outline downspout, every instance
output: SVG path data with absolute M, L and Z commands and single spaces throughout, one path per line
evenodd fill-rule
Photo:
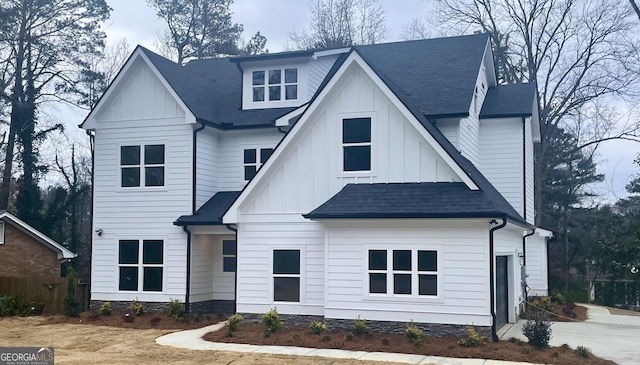
M 237 271 L 238 263 L 238 237 L 237 228 L 235 228 L 230 224 L 225 224 L 225 227 L 229 230 L 234 232 L 235 234 L 236 259 L 236 269 L 234 273 L 234 305 L 233 312 L 237 314 L 237 295 L 238 291 L 237 282 L 238 282 L 237 278 L 237 274 L 238 270 Z
M 522 155 L 522 161 L 523 171 L 522 169 L 523 187 L 523 217 L 526 222 L 527 219 L 527 187 L 526 176 L 527 178 L 526 171 L 527 166 L 526 163 L 526 121 L 525 117 L 522 117 L 522 148 L 523 146 Z
M 525 267 L 525 271 L 524 273 L 525 275 L 523 285 L 522 284 L 523 288 L 524 299 L 525 303 L 527 302 L 528 298 L 527 286 L 526 282 L 526 262 L 527 264 L 526 257 L 526 238 L 531 236 L 536 232 L 536 228 L 534 227 L 531 232 L 524 235 L 522 239 L 522 243 L 523 261 L 522 266 Z
M 90 224 L 91 242 L 89 258 L 89 276 L 88 280 L 89 286 L 90 291 L 91 289 L 92 276 L 91 278 L 93 264 L 92 264 L 94 228 L 93 213 L 94 215 L 94 192 L 95 186 L 94 182 L 95 170 L 95 134 L 92 134 L 91 131 L 87 130 L 86 133 L 89 137 L 90 142 L 91 160 L 91 198 L 90 207 L 91 217 Z M 90 299 L 87 304 L 87 308 L 83 309 L 90 309 Z
M 187 224 L 182 228 L 187 235 L 186 262 L 186 280 L 185 303 L 185 309 L 186 313 L 190 313 L 190 294 L 191 272 L 192 237 L 191 231 L 189 230 Z M 194 215 L 196 208 L 196 191 L 197 183 L 196 185 L 197 157 L 197 133 L 205 129 L 206 126 L 203 122 L 200 127 L 193 130 L 192 151 L 192 201 L 191 214 Z
M 499 340 L 497 333 L 496 323 L 495 302 L 495 284 L 494 279 L 495 275 L 494 270 L 495 262 L 494 253 L 494 232 L 505 227 L 507 223 L 506 217 L 502 217 L 502 223 L 494 227 L 490 228 L 489 236 L 490 260 L 489 259 L 490 267 L 490 308 L 492 320 L 491 330 L 491 334 L 493 342 L 498 342 Z M 490 224 L 497 224 L 497 222 L 495 219 L 490 222 Z

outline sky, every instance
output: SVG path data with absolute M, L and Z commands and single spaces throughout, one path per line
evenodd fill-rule
M 272 53 L 286 50 L 293 47 L 288 39 L 291 32 L 306 29 L 311 17 L 307 0 L 235 0 L 231 8 L 233 21 L 244 25 L 243 38 L 248 41 L 258 30 L 267 38 L 267 48 Z M 132 48 L 139 44 L 153 50 L 157 33 L 165 30 L 166 24 L 157 18 L 153 9 L 143 0 L 106 0 L 112 9 L 111 18 L 104 24 L 108 43 L 114 43 L 125 37 Z M 613 201 L 617 198 L 625 196 L 625 185 L 640 171 L 632 161 L 640 151 L 640 143 L 625 141 L 610 141 L 600 145 L 597 159 L 599 172 L 605 174 L 605 181 L 591 187 L 594 192 L 604 196 L 605 201 Z M 431 8 L 429 0 L 382 0 L 382 6 L 386 12 L 389 34 L 386 41 L 399 41 L 403 25 L 413 19 L 428 16 Z M 85 115 L 76 112 L 80 122 Z

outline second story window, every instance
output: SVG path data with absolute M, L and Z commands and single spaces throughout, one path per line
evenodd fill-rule
M 371 171 L 371 118 L 349 118 L 343 120 L 343 132 L 342 136 L 343 156 L 343 171 L 347 172 L 360 171 Z
M 266 161 L 270 157 L 273 152 L 273 148 L 262 148 L 260 149 L 244 149 L 244 179 L 247 181 L 252 179 L 256 174 L 258 170 Z
M 298 68 L 286 68 L 284 69 L 273 69 L 254 71 L 252 73 L 252 86 L 253 102 L 290 100 L 298 100 Z
M 121 187 L 159 187 L 164 186 L 165 145 L 161 144 L 155 145 L 141 145 L 121 146 L 120 153 Z

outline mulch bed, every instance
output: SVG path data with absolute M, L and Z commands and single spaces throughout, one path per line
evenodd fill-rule
M 582 306 L 571 303 L 564 304 L 560 304 L 556 302 L 552 302 L 553 308 L 552 312 L 556 315 L 544 312 L 547 314 L 549 321 L 556 322 L 568 322 L 585 321 L 588 317 L 587 312 L 587 308 Z M 535 313 L 537 309 L 530 306 L 528 308 L 528 312 L 522 313 L 521 317 L 524 319 L 533 319 Z
M 214 316 L 188 316 L 181 318 L 175 318 L 168 316 L 166 312 L 157 311 L 147 312 L 134 317 L 133 321 L 129 322 L 125 321 L 125 311 L 117 311 L 113 310 L 111 315 L 100 315 L 94 312 L 82 312 L 79 317 L 70 317 L 59 315 L 46 316 L 47 320 L 41 324 L 57 324 L 61 323 L 78 324 L 84 324 L 124 328 L 141 329 L 170 329 L 183 330 L 200 328 L 223 321 L 227 318 Z
M 371 335 L 355 336 L 349 332 L 332 330 L 319 335 L 312 334 L 309 328 L 303 327 L 288 327 L 267 337 L 263 337 L 264 327 L 259 324 L 241 324 L 238 330 L 234 332 L 232 337 L 228 337 L 228 327 L 207 334 L 203 337 L 206 341 L 263 345 L 270 345 L 293 346 L 329 349 L 338 349 L 375 352 L 389 352 L 461 358 L 478 358 L 565 365 L 616 365 L 612 361 L 600 359 L 592 355 L 587 359 L 580 356 L 568 346 L 550 348 L 538 350 L 521 341 L 514 340 L 495 343 L 489 341 L 485 344 L 475 348 L 464 347 L 458 344 L 459 339 L 450 337 L 441 338 L 427 337 L 423 338 L 422 345 L 416 346 L 403 335 L 372 333 Z

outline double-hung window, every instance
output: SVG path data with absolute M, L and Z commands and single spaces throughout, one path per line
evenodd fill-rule
M 300 302 L 300 250 L 273 250 L 273 289 L 274 301 L 281 302 Z
M 118 260 L 119 268 L 119 291 L 163 291 L 163 240 L 119 240 L 119 246 Z
M 222 243 L 223 272 L 232 272 L 230 273 L 236 272 L 236 240 L 223 240 Z
M 392 296 L 396 295 L 417 296 L 438 296 L 438 252 L 434 250 L 414 250 L 400 249 L 396 250 L 372 249 L 368 251 L 368 291 L 370 295 L 383 295 Z
M 120 151 L 121 187 L 138 187 L 142 186 L 149 187 L 159 187 L 164 186 L 165 156 L 165 146 L 162 143 L 153 145 L 137 145 L 121 146 Z
M 372 146 L 371 131 L 371 118 L 366 118 L 347 118 L 342 120 L 342 133 L 343 171 L 347 172 L 360 171 L 371 171 L 371 150 Z
M 252 93 L 254 102 L 290 100 L 298 100 L 298 68 L 285 68 L 283 69 L 276 69 L 258 70 L 252 72 Z
M 258 170 L 267 160 L 273 152 L 273 148 L 263 148 L 259 149 L 244 149 L 244 179 L 247 181 L 252 179 L 256 174 Z

